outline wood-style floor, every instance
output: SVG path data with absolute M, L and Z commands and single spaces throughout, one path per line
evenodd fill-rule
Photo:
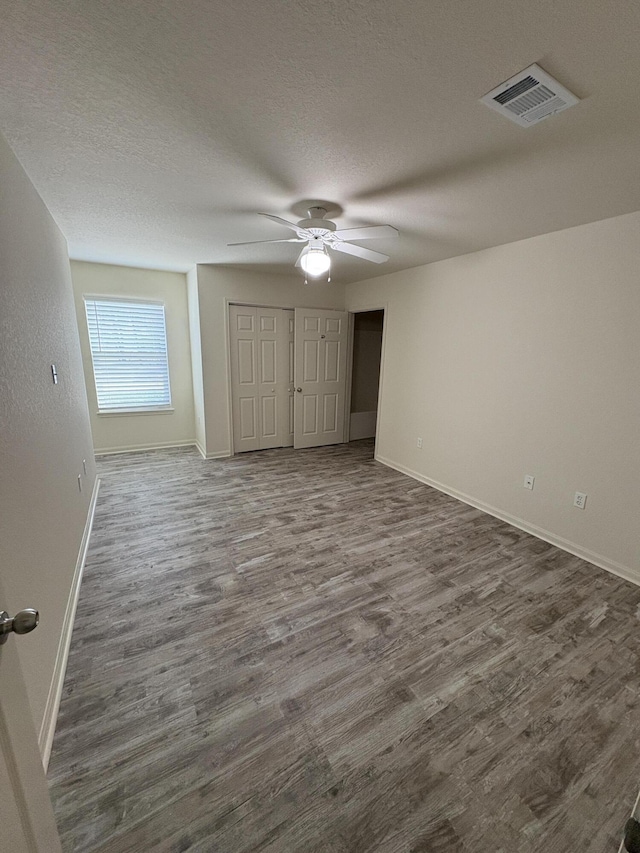
M 101 460 L 102 489 L 81 594 L 50 771 L 51 791 L 65 850 L 107 853 L 299 853 L 531 853 L 615 853 L 640 782 L 640 589 L 374 461 L 370 441 L 322 449 L 264 451 L 227 460 L 203 461 L 191 448 L 116 456 Z

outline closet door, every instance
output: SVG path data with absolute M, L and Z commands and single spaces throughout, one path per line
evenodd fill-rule
M 303 448 L 344 442 L 344 424 L 346 381 L 347 313 L 320 309 L 301 309 L 295 308 L 295 428 L 294 447 Z
M 230 348 L 232 400 L 233 439 L 235 453 L 283 446 L 288 443 L 289 398 L 290 394 L 289 371 L 288 312 L 278 309 L 230 305 Z
M 286 338 L 285 343 L 281 350 L 283 357 L 283 372 L 287 379 L 286 386 L 287 397 L 286 402 L 286 411 L 283 425 L 283 441 L 282 446 L 294 446 L 294 421 L 295 399 L 295 378 L 294 374 L 295 356 L 295 311 L 286 309 L 282 311 Z

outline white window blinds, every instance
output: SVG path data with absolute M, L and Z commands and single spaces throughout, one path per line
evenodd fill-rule
M 85 304 L 99 411 L 147 410 L 169 408 L 171 401 L 168 366 L 164 304 L 86 298 Z

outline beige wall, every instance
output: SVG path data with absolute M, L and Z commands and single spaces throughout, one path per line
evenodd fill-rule
M 377 453 L 381 459 L 519 524 L 613 570 L 640 579 L 640 212 L 551 234 L 348 286 L 346 300 L 349 311 L 386 305 L 384 362 Z M 572 506 L 575 490 L 589 494 L 584 512 Z M 525 473 L 536 476 L 534 491 L 522 488 Z M 423 450 L 417 448 L 417 437 L 423 437 Z
M 300 275 L 281 276 L 257 273 L 201 264 L 197 268 L 200 329 L 202 345 L 202 362 L 204 397 L 204 417 L 206 424 L 206 452 L 209 457 L 229 455 L 231 447 L 228 372 L 228 338 L 227 305 L 234 301 L 243 303 L 286 308 L 305 307 L 344 308 L 344 287 L 337 284 L 315 283 L 305 286 Z
M 190 334 L 192 374 L 194 401 L 195 433 L 196 443 L 202 455 L 206 456 L 206 433 L 204 403 L 204 395 L 201 336 L 200 327 L 200 316 L 198 294 L 198 281 L 197 268 L 193 267 L 187 274 L 189 326 Z
M 178 273 L 72 261 L 71 269 L 93 438 L 96 453 L 188 444 L 193 444 L 195 440 L 194 407 L 186 275 Z M 128 297 L 161 301 L 165 304 L 169 369 L 173 411 L 138 414 L 98 415 L 96 396 L 83 295 Z
M 52 685 L 73 579 L 95 481 L 95 469 L 66 243 L 48 211 L 3 138 L 0 136 L 0 425 L 0 566 L 6 597 L 0 608 L 13 612 L 29 606 L 40 609 L 41 623 L 37 630 L 15 642 L 23 669 L 36 731 L 40 731 Z M 53 385 L 50 364 L 57 366 L 59 382 Z M 83 474 L 83 458 L 87 465 L 87 475 Z M 82 492 L 78 486 L 78 474 L 82 481 Z

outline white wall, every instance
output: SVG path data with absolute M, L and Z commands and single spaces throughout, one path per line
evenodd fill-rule
M 186 275 L 179 273 L 73 261 L 71 267 L 84 370 L 94 444 L 97 453 L 189 444 L 195 443 L 194 403 Z M 96 396 L 83 295 L 129 297 L 163 302 L 165 306 L 168 356 L 173 411 L 138 414 L 99 415 Z
M 197 268 L 193 267 L 187 274 L 189 326 L 190 334 L 192 375 L 194 402 L 195 430 L 196 443 L 202 455 L 206 457 L 206 436 L 202 355 L 202 348 L 200 326 L 200 316 L 198 294 L 198 279 Z
M 300 275 L 282 276 L 244 271 L 208 265 L 199 265 L 197 269 L 204 398 L 204 417 L 206 425 L 206 454 L 210 457 L 229 455 L 231 448 L 228 369 L 228 337 L 227 306 L 230 301 L 274 307 L 290 308 L 301 307 L 321 307 L 342 310 L 344 306 L 344 287 L 338 284 L 314 283 L 305 286 Z
M 380 418 L 376 450 L 381 459 L 517 523 L 600 564 L 640 581 L 640 213 L 634 213 L 347 286 L 346 304 L 350 311 L 387 304 Z M 575 490 L 589 494 L 584 512 L 572 506 Z M 536 476 L 534 491 L 522 488 L 525 473 Z M 417 449 L 417 437 L 423 437 L 424 449 Z
M 30 606 L 41 610 L 41 624 L 34 633 L 8 640 L 16 645 L 24 673 L 36 732 L 41 733 L 46 711 L 55 716 L 51 703 L 64 623 L 96 478 L 66 242 L 5 140 L 0 136 L 0 443 L 0 569 L 7 598 L 0 605 L 11 613 Z M 59 382 L 53 385 L 50 364 L 57 366 Z M 83 473 L 82 459 L 86 459 L 87 475 Z M 82 481 L 82 492 L 78 486 L 78 474 Z

